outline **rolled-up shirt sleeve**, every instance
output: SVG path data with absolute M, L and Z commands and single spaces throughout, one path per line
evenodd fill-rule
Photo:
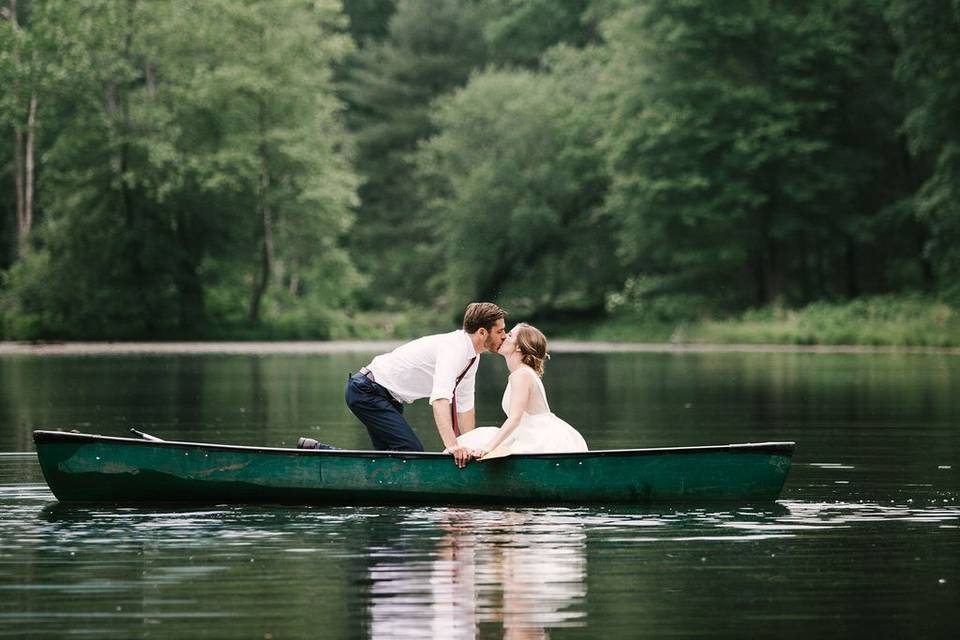
M 454 388 L 457 377 L 463 369 L 465 364 L 462 352 L 458 349 L 442 350 L 437 357 L 432 389 L 429 399 L 431 405 L 438 399 L 445 399 L 452 401 Z M 460 397 L 458 393 L 458 406 L 460 402 Z M 464 410 L 457 406 L 460 411 Z

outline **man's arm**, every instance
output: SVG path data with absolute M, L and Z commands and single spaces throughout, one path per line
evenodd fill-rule
M 474 429 L 476 425 L 475 416 L 475 407 L 465 412 L 458 412 L 458 425 L 462 434 Z
M 449 399 L 439 398 L 432 403 L 434 419 L 440 436 L 445 447 L 453 456 L 458 467 L 463 468 L 472 457 L 472 450 L 459 445 L 453 430 L 451 415 L 451 403 Z

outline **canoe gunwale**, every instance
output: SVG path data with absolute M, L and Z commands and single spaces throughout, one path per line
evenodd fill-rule
M 438 452 L 382 451 L 370 450 L 349 450 L 345 449 L 323 450 L 237 445 L 166 440 L 154 441 L 135 438 L 110 436 L 62 431 L 34 430 L 33 435 L 35 444 L 60 442 L 83 443 L 108 443 L 139 446 L 184 449 L 202 449 L 276 455 L 337 456 L 368 458 L 396 458 L 401 459 L 448 458 L 449 454 Z M 569 452 L 512 454 L 511 458 L 571 458 L 634 456 L 714 452 L 718 453 L 747 452 L 787 456 L 793 455 L 797 443 L 788 441 L 740 443 L 735 444 L 625 449 L 591 450 L 583 452 Z

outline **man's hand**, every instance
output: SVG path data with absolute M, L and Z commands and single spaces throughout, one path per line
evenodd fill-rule
M 474 450 L 463 446 L 457 446 L 448 450 L 451 455 L 453 455 L 456 465 L 461 469 L 465 467 L 468 462 L 476 456 Z

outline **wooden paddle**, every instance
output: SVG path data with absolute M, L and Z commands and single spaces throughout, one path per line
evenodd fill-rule
M 488 452 L 478 459 L 481 461 L 485 461 L 493 459 L 507 457 L 513 454 L 512 449 L 505 443 Z

